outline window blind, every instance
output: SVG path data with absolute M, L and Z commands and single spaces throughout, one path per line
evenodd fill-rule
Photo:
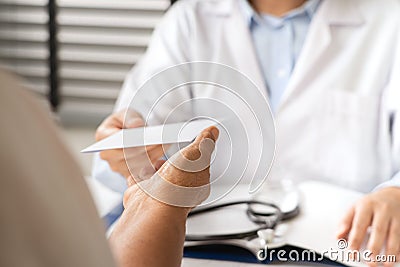
M 144 53 L 150 39 L 153 30 L 170 4 L 170 0 L 85 0 L 57 0 L 58 10 L 57 20 L 58 24 L 59 62 L 60 91 L 62 102 L 60 109 L 60 116 L 65 120 L 75 120 L 79 117 L 86 116 L 98 122 L 105 116 L 110 113 L 122 85 L 123 80 L 130 69 Z
M 57 41 L 58 45 L 57 53 L 59 94 L 61 102 L 58 112 L 62 120 L 73 123 L 78 120 L 91 121 L 97 123 L 112 111 L 113 106 L 122 85 L 124 79 L 130 68 L 135 64 L 145 51 L 154 28 L 170 5 L 170 0 L 55 0 L 56 10 Z M 0 0 L 0 64 L 26 78 L 27 84 L 41 95 L 47 95 L 49 91 L 49 30 L 48 26 L 49 18 L 47 5 L 49 0 Z
M 48 56 L 48 32 L 47 28 L 48 16 L 46 6 L 47 0 L 0 0 L 0 65 L 13 71 L 25 78 L 29 87 L 34 89 L 38 93 L 42 95 L 46 95 L 48 91 L 48 79 L 49 69 L 47 60 Z

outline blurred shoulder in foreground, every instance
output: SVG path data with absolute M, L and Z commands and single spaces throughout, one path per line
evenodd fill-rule
M 104 234 L 103 225 L 99 219 L 94 205 L 78 167 L 61 142 L 56 129 L 48 115 L 29 94 L 14 75 L 0 69 L 0 123 L 1 127 L 0 136 L 0 170 L 1 174 L 0 187 L 1 236 L 0 241 L 0 266 L 114 266 L 114 262 Z

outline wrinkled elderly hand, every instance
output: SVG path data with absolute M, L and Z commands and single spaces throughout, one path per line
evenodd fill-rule
M 366 237 L 368 228 L 371 227 L 371 231 L 367 246 L 367 249 L 372 252 L 371 259 L 379 255 L 384 247 L 386 255 L 395 255 L 398 262 L 399 259 L 400 247 L 400 188 L 392 187 L 388 187 L 367 195 L 358 201 L 347 213 L 341 224 L 337 237 L 348 239 L 350 250 L 359 250 L 363 242 Z M 384 266 L 393 266 L 394 262 L 385 262 Z M 376 266 L 377 262 L 369 262 L 368 265 L 372 266 Z
M 210 174 L 209 169 L 212 154 L 219 132 L 217 128 L 213 126 L 202 131 L 200 135 L 196 138 L 194 142 L 171 157 L 167 162 L 163 161 L 158 161 L 153 168 L 148 167 L 142 169 L 138 177 L 129 176 L 127 181 L 129 187 L 125 193 L 124 198 L 124 205 L 127 206 L 129 202 L 135 199 L 134 194 L 138 194 L 138 190 L 143 190 L 151 197 L 169 205 L 188 208 L 198 205 L 208 197 L 209 193 Z
M 189 201 L 193 198 L 201 202 L 202 198 L 196 198 L 196 191 L 206 194 L 200 194 L 203 198 L 208 196 L 210 178 L 209 167 L 212 153 L 219 133 L 217 128 L 211 127 L 204 130 L 193 143 L 183 149 L 165 162 L 158 161 L 153 168 L 148 167 L 143 169 L 137 177 L 129 176 L 127 180 L 129 186 L 124 195 L 124 210 L 109 240 L 115 257 L 120 266 L 181 266 L 182 253 L 185 236 L 185 229 L 186 221 L 191 205 L 177 205 L 168 202 L 170 196 L 180 195 L 182 190 L 185 196 L 190 196 Z M 187 190 L 193 190 L 193 195 L 187 195 Z M 195 206 L 198 202 L 189 202 Z

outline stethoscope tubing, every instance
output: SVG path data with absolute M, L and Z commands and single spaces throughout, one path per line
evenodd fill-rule
M 238 205 L 248 205 L 246 213 L 250 220 L 259 225 L 256 229 L 242 232 L 238 233 L 227 234 L 207 235 L 186 235 L 185 241 L 204 241 L 236 239 L 243 239 L 250 238 L 258 236 L 258 231 L 268 229 L 275 229 L 278 224 L 282 221 L 287 220 L 296 216 L 299 212 L 299 208 L 298 206 L 292 211 L 287 212 L 283 213 L 279 207 L 275 204 L 262 201 L 254 200 L 247 200 L 243 201 L 236 201 L 224 203 L 200 209 L 196 209 L 190 212 L 188 217 L 190 217 L 202 214 L 226 207 Z M 264 213 L 260 212 L 256 212 L 251 206 L 257 204 L 262 205 L 273 208 L 275 212 Z

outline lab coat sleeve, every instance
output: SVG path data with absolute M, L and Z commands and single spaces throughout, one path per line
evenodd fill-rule
M 189 61 L 190 41 L 190 36 L 189 27 L 191 18 L 193 18 L 190 1 L 180 1 L 171 7 L 155 30 L 146 53 L 127 75 L 118 99 L 114 109 L 114 112 L 129 107 L 131 100 L 135 93 L 145 81 L 158 72 L 168 67 L 181 63 Z M 121 194 L 121 203 L 123 194 L 126 188 L 126 181 L 120 174 L 112 171 L 107 162 L 101 159 L 98 153 L 94 155 L 92 176 L 112 190 Z M 130 107 L 140 112 L 140 107 Z M 153 121 L 152 123 L 158 123 Z
M 385 101 L 388 108 L 388 111 L 391 123 L 390 130 L 391 128 L 392 152 L 392 157 L 393 175 L 391 179 L 380 184 L 373 190 L 378 190 L 387 187 L 393 186 L 400 187 L 400 74 L 400 25 L 399 27 L 397 36 L 396 52 L 394 53 L 394 57 L 395 62 L 391 73 L 391 77 L 386 94 Z M 400 3 L 399 5 L 399 11 L 400 9 Z
M 179 1 L 171 7 L 155 30 L 151 39 L 150 43 L 146 52 L 142 59 L 132 69 L 128 74 L 126 78 L 115 107 L 115 111 L 129 107 L 132 98 L 137 90 L 150 78 L 155 74 L 169 67 L 182 63 L 190 61 L 190 30 L 191 20 L 194 16 L 192 9 L 190 5 L 190 1 Z M 140 107 L 130 107 L 140 112 Z

